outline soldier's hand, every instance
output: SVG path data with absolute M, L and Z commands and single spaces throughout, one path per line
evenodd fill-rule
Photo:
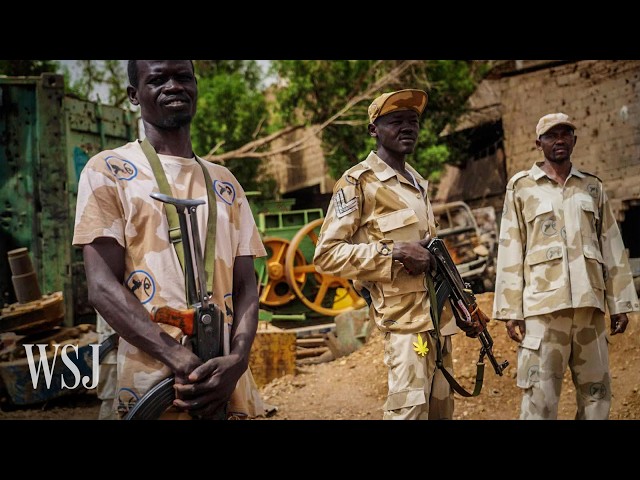
M 188 383 L 176 384 L 174 388 L 176 392 L 176 398 L 173 403 L 176 407 L 188 410 L 198 418 L 206 419 L 216 417 L 233 392 L 241 375 L 246 369 L 238 356 L 229 354 L 211 359 L 193 370 L 187 378 Z
M 524 337 L 526 332 L 525 321 L 523 320 L 508 320 L 506 323 L 506 329 L 508 334 L 511 339 L 519 343 L 521 342 Z
M 611 336 L 619 333 L 624 333 L 627 327 L 628 323 L 628 318 L 626 313 L 611 315 Z
M 436 261 L 432 254 L 425 248 L 432 237 L 427 236 L 425 239 L 415 242 L 395 242 L 393 250 L 393 259 L 402 263 L 406 271 L 412 275 L 417 275 L 430 272 L 436 267 Z

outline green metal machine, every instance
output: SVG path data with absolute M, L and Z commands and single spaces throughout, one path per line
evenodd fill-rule
M 30 251 L 42 292 L 46 294 L 59 291 L 63 292 L 65 304 L 65 325 L 91 322 L 95 317 L 93 309 L 88 306 L 84 268 L 81 251 L 71 246 L 75 214 L 78 178 L 82 169 L 90 157 L 103 149 L 117 146 L 137 138 L 137 126 L 130 111 L 70 97 L 65 93 L 63 75 L 44 74 L 39 77 L 0 77 L 0 293 L 4 303 L 14 303 L 15 299 L 6 252 L 24 246 Z
M 323 209 L 290 210 L 295 200 L 289 199 L 279 201 L 261 202 L 248 192 L 256 222 L 267 252 L 267 258 L 255 260 L 256 272 L 260 290 L 260 306 L 262 319 L 309 319 L 335 316 L 343 312 L 364 306 L 365 302 L 346 279 L 322 274 L 316 271 L 313 262 L 315 247 L 324 216 Z

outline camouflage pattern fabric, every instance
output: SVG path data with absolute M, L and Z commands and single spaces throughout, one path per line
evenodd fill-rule
M 114 401 L 117 395 L 117 346 L 105 356 L 99 366 L 99 373 L 98 383 L 96 389 L 96 396 L 102 401 L 98 417 L 99 420 L 111 420 L 116 419 Z M 100 314 L 96 314 L 96 331 L 98 335 L 98 342 L 102 343 L 115 332 L 103 318 Z
M 384 93 L 375 99 L 368 108 L 369 121 L 372 123 L 379 117 L 397 110 L 413 110 L 421 116 L 427 104 L 428 96 L 425 91 L 413 89 L 405 89 L 399 91 Z
M 453 392 L 448 382 L 436 364 L 436 344 L 431 331 L 417 334 L 396 334 L 388 332 L 385 334 L 384 349 L 384 361 L 388 368 L 388 380 L 389 392 L 384 407 L 383 420 L 425 420 L 452 419 L 454 407 Z M 444 367 L 453 375 L 452 346 L 451 336 L 447 336 L 441 341 Z M 419 355 L 414 349 L 413 343 L 418 341 L 418 335 L 427 343 L 428 351 L 425 356 Z
M 319 272 L 354 280 L 355 289 L 367 288 L 371 293 L 373 318 L 381 331 L 416 333 L 434 328 L 429 313 L 430 303 L 425 275 L 409 275 L 400 262 L 391 260 L 394 241 L 418 241 L 428 234 L 436 236 L 436 225 L 430 202 L 426 194 L 429 183 L 407 163 L 406 169 L 412 173 L 421 187 L 421 191 L 381 160 L 375 153 L 371 152 L 365 160 L 345 172 L 335 185 L 332 198 L 318 238 L 314 258 L 314 265 Z M 441 334 L 449 335 L 460 331 L 450 316 L 441 320 Z
M 606 303 L 610 314 L 624 313 L 639 310 L 639 305 L 628 260 L 619 230 L 601 180 L 573 167 L 564 187 L 551 180 L 538 165 L 534 164 L 530 170 L 513 175 L 507 186 L 500 230 L 493 318 L 502 320 L 521 319 L 569 308 L 594 307 L 604 312 Z
M 526 335 L 518 350 L 517 384 L 523 391 L 520 419 L 544 419 L 551 420 L 557 418 L 559 401 L 564 373 L 569 365 L 576 391 L 577 410 L 575 419 L 581 420 L 602 420 L 608 418 L 611 404 L 611 381 L 609 373 L 605 318 L 603 312 L 596 308 L 563 309 L 553 313 L 529 317 L 526 320 Z
M 525 320 L 526 332 L 518 352 L 518 386 L 524 389 L 521 411 L 521 419 L 556 419 L 564 371 L 569 364 L 577 391 L 578 419 L 608 419 L 611 397 L 604 313 L 607 307 L 610 314 L 626 313 L 639 308 L 628 260 L 619 230 L 601 180 L 595 176 L 572 167 L 564 186 L 549 178 L 537 163 L 531 169 L 514 175 L 507 186 L 500 230 L 493 317 L 500 320 Z
M 154 306 L 169 306 L 179 309 L 187 308 L 182 268 L 168 237 L 168 226 L 163 204 L 151 198 L 148 194 L 159 191 L 152 170 L 137 140 L 114 150 L 103 151 L 91 158 L 83 170 L 79 182 L 73 245 L 79 246 L 90 243 L 98 237 L 111 237 L 126 249 L 125 264 L 125 284 L 150 312 Z M 206 186 L 200 165 L 192 158 L 159 155 L 174 197 L 207 200 L 207 188 L 214 188 L 217 201 L 217 223 L 215 273 L 213 300 L 226 314 L 226 351 L 228 352 L 229 331 L 233 321 L 232 288 L 233 265 L 235 257 L 243 255 L 262 256 L 266 253 L 242 187 L 227 168 L 204 161 L 214 185 Z M 118 350 L 118 411 L 122 417 L 148 390 L 170 374 L 168 367 L 121 339 Z M 201 246 L 206 244 L 208 209 L 206 204 L 197 208 Z M 182 340 L 183 334 L 178 328 L 161 324 L 162 328 L 175 339 Z M 237 391 L 233 394 L 248 395 Z
M 544 116 L 540 118 L 536 126 L 536 137 L 538 138 L 552 128 L 559 125 L 565 125 L 569 127 L 573 130 L 577 129 L 576 128 L 575 124 L 570 120 L 569 116 L 563 113 L 553 113 Z
M 435 364 L 435 343 L 428 331 L 435 332 L 430 313 L 429 293 L 425 275 L 409 275 L 400 262 L 391 260 L 395 242 L 418 241 L 428 235 L 436 236 L 436 223 L 428 196 L 428 183 L 411 165 L 405 164 L 405 168 L 412 174 L 420 188 L 399 175 L 372 151 L 367 159 L 347 171 L 337 183 L 316 245 L 314 264 L 318 271 L 354 280 L 355 289 L 368 288 L 371 298 L 370 315 L 380 331 L 385 332 L 385 363 L 389 370 L 389 391 L 383 419 L 414 419 L 453 418 L 453 392 L 445 378 Z M 443 315 L 440 322 L 440 330 L 444 338 L 442 342 L 446 367 L 452 368 L 450 335 L 459 332 L 452 315 Z M 429 349 L 426 357 L 419 355 L 413 345 L 419 332 Z

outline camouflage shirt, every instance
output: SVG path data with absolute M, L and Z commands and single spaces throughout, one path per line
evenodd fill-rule
M 568 308 L 593 307 L 605 311 L 605 301 L 611 314 L 621 313 L 638 310 L 639 306 L 628 261 L 620 233 L 601 180 L 595 176 L 578 170 L 573 166 L 564 186 L 549 178 L 537 163 L 531 169 L 514 175 L 507 185 L 500 230 L 494 308 L 494 317 L 503 320 L 516 319 L 521 320 L 528 316 L 544 314 Z
M 434 328 L 429 313 L 429 297 L 425 275 L 409 275 L 400 262 L 391 260 L 395 241 L 418 241 L 428 234 L 435 236 L 436 228 L 434 216 L 427 194 L 428 183 L 417 171 L 406 163 L 406 169 L 413 174 L 421 189 L 417 188 L 378 157 L 375 153 L 371 152 L 367 159 L 346 171 L 336 184 L 315 250 L 314 263 L 318 271 L 354 280 L 356 290 L 365 287 L 370 291 L 374 321 L 382 331 L 418 332 Z M 460 331 L 449 318 L 441 322 L 441 332 L 446 335 Z
M 87 245 L 100 236 L 114 238 L 125 250 L 125 285 L 150 312 L 154 306 L 165 305 L 180 309 L 187 308 L 183 272 L 173 246 L 169 241 L 167 217 L 164 213 L 164 205 L 148 195 L 159 191 L 152 169 L 137 140 L 115 149 L 101 152 L 90 159 L 80 175 L 73 245 Z M 226 313 L 226 324 L 233 323 L 232 296 L 234 258 L 243 255 L 262 256 L 266 253 L 242 187 L 227 168 L 202 160 L 209 170 L 217 200 L 216 240 L 213 301 Z M 126 403 L 132 399 L 122 399 L 123 391 L 133 398 L 141 396 L 149 388 L 170 374 L 168 367 L 121 339 L 118 350 L 118 378 L 120 401 Z M 159 154 L 173 197 L 208 200 L 204 177 L 201 167 L 194 159 Z M 204 248 L 207 231 L 208 204 L 197 208 L 200 242 Z M 182 338 L 182 333 L 176 326 L 160 325 L 176 339 Z

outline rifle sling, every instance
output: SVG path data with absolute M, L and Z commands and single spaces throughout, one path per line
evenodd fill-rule
M 205 245 L 204 257 L 208 294 L 213 294 L 213 286 L 215 255 L 215 244 L 217 221 L 217 203 L 213 189 L 213 184 L 208 170 L 195 154 L 194 157 L 201 167 L 204 175 L 208 200 L 208 232 Z M 139 143 L 150 164 L 158 185 L 160 193 L 170 196 L 173 196 L 160 160 L 155 150 L 146 138 Z M 164 207 L 169 225 L 169 238 L 174 247 L 185 277 L 185 289 L 187 300 L 189 296 L 186 288 L 187 282 L 184 261 L 184 253 L 181 234 L 177 212 L 175 208 L 168 208 Z
M 480 361 L 477 364 L 476 378 L 473 392 L 469 392 L 460 385 L 443 365 L 439 320 L 442 307 L 449 296 L 449 291 L 442 292 L 442 290 L 447 288 L 445 281 L 441 283 L 437 293 L 434 285 L 433 278 L 427 274 L 427 279 L 430 299 L 432 320 L 435 328 L 436 354 L 436 364 L 443 374 L 454 391 L 464 397 L 473 397 L 480 394 L 482 387 L 484 375 L 484 362 Z M 438 297 L 444 298 L 444 301 L 438 302 Z

